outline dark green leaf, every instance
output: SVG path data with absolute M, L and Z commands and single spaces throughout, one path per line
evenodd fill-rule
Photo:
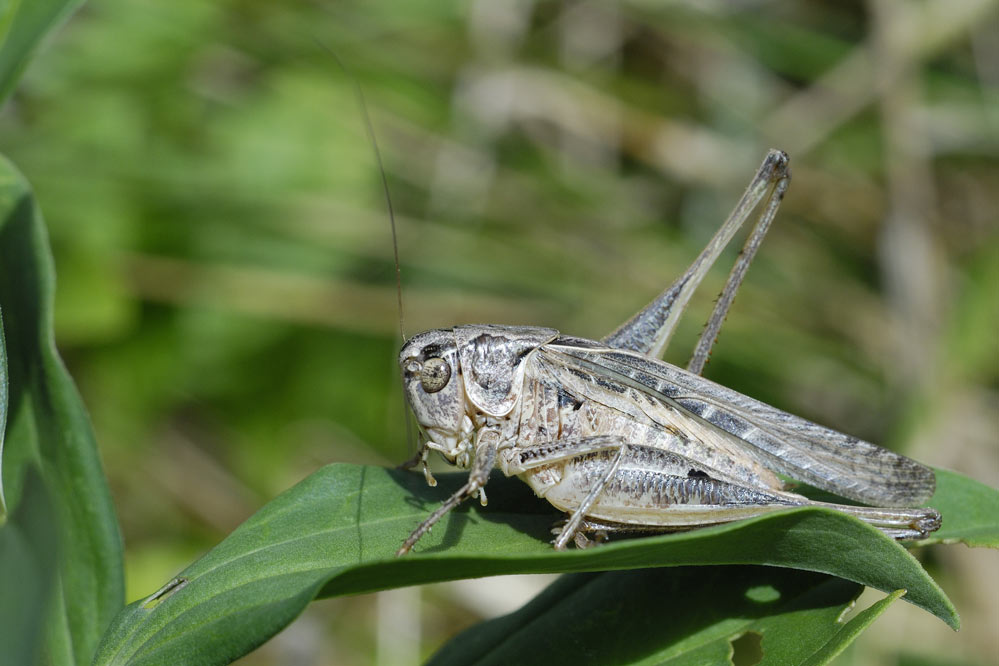
M 75 388 L 55 350 L 52 320 L 54 272 L 42 220 L 27 183 L 12 165 L 0 157 L 0 307 L 7 360 L 0 379 L 7 390 L 7 403 L 0 403 L 0 422 L 5 421 L 2 478 L 11 520 L 2 529 L 6 544 L 0 569 L 14 571 L 32 558 L 41 566 L 53 551 L 43 533 L 52 526 L 58 546 L 58 583 L 50 595 L 45 635 L 45 653 L 52 664 L 88 664 L 105 627 L 123 603 L 122 545 L 108 488 L 103 476 L 88 418 Z M 30 596 L 12 601 L 28 609 L 38 600 L 24 588 L 18 590 Z M 44 589 L 45 580 L 24 581 L 33 589 Z M 44 489 L 33 488 L 28 482 L 37 474 Z M 39 494 L 44 494 L 52 515 L 39 504 Z
M 434 666 L 457 664 L 549 664 L 554 653 L 562 663 L 679 664 L 727 663 L 732 653 L 746 651 L 747 660 L 736 663 L 827 664 L 902 592 L 894 593 L 844 625 L 838 620 L 863 588 L 857 584 L 819 574 L 765 567 L 681 567 L 677 568 L 566 575 L 517 612 L 473 627 L 449 642 L 430 662 Z
M 9 0 L 0 11 L 0 67 L 0 102 L 6 99 L 14 88 L 35 48 L 46 33 L 84 2 L 81 0 Z
M 827 573 L 887 591 L 908 589 L 908 599 L 956 627 L 959 618 L 946 596 L 904 548 L 858 520 L 823 509 L 801 509 L 686 533 L 613 542 L 594 549 L 554 552 L 549 544 L 551 527 L 559 515 L 519 481 L 493 475 L 486 509 L 469 502 L 451 514 L 406 557 L 394 558 L 395 549 L 424 516 L 463 482 L 463 474 L 443 475 L 437 488 L 427 488 L 421 475 L 361 466 L 333 465 L 323 468 L 264 507 L 202 559 L 180 574 L 182 582 L 162 598 L 130 605 L 117 617 L 100 649 L 97 664 L 224 663 L 256 647 L 295 617 L 314 595 L 331 596 L 461 578 L 516 573 L 591 571 L 678 565 L 729 564 L 761 564 Z
M 49 502 L 39 478 L 33 471 L 28 474 L 20 507 L 9 524 L 0 529 L 0 604 L 0 655 L 4 655 L 4 663 L 19 664 L 34 664 L 37 660 L 45 618 L 45 603 L 54 582 L 56 539 Z

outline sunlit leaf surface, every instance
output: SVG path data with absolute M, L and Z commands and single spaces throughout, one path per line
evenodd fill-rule
M 445 475 L 436 489 L 427 488 L 421 475 L 362 466 L 332 465 L 321 469 L 270 503 L 204 557 L 182 572 L 165 593 L 131 604 L 118 616 L 98 654 L 98 664 L 179 663 L 224 663 L 258 645 L 294 618 L 313 597 L 357 593 L 451 579 L 515 573 L 570 572 L 682 565 L 760 564 L 826 573 L 890 592 L 906 588 L 907 598 L 957 628 L 957 613 L 941 590 L 903 547 L 861 522 L 827 510 L 801 509 L 688 533 L 613 542 L 591 550 L 552 551 L 550 529 L 558 514 L 519 481 L 493 476 L 487 508 L 468 503 L 437 526 L 408 557 L 394 558 L 395 550 L 416 524 L 463 481 L 461 474 Z M 686 600 L 688 612 L 718 613 L 710 594 Z

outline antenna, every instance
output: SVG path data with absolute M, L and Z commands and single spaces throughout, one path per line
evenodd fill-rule
M 320 41 L 317 37 L 313 36 L 313 41 L 322 49 L 330 55 L 352 84 L 357 102 L 363 118 L 367 134 L 373 148 L 380 176 L 390 222 L 396 280 L 399 333 L 403 345 L 407 340 L 404 327 L 404 315 L 402 297 L 401 276 L 396 223 L 386 175 L 379 148 L 363 92 L 357 79 L 333 50 Z M 412 451 L 415 442 L 412 412 L 407 407 L 405 396 L 401 395 L 406 433 L 407 448 Z M 403 463 L 399 468 L 407 468 L 415 464 L 422 452 L 418 452 L 412 463 Z
M 401 280 L 401 274 L 397 236 L 397 228 L 385 170 L 363 92 L 357 80 L 336 53 L 320 41 L 314 37 L 316 44 L 330 55 L 351 82 L 364 121 L 367 134 L 373 148 L 380 176 L 390 222 L 392 237 L 397 293 L 397 302 L 399 326 L 399 332 L 403 343 L 407 340 L 404 329 L 404 321 Z

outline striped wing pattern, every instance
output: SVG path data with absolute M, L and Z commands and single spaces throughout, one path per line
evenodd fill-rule
M 865 441 L 819 425 L 775 408 L 675 366 L 633 352 L 609 348 L 589 340 L 562 336 L 537 350 L 553 363 L 599 375 L 607 382 L 616 382 L 643 392 L 675 408 L 682 409 L 736 439 L 750 456 L 776 472 L 841 496 L 868 504 L 890 507 L 913 506 L 926 502 L 935 490 L 935 477 L 932 470 L 908 458 Z

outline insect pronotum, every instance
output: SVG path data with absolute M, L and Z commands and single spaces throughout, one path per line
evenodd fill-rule
M 932 508 L 910 508 L 929 500 L 935 489 L 934 471 L 904 456 L 777 409 L 699 376 L 735 294 L 779 206 L 790 181 L 787 154 L 771 150 L 728 219 L 686 271 L 647 306 L 601 341 L 571 337 L 545 327 L 469 325 L 420 333 L 404 344 L 399 357 L 405 394 L 422 432 L 423 442 L 411 465 L 421 464 L 428 483 L 435 486 L 426 457 L 435 450 L 450 464 L 469 471 L 468 481 L 413 531 L 396 553 L 403 556 L 445 514 L 467 498 L 476 496 L 486 504 L 485 487 L 490 471 L 497 466 L 508 476 L 518 476 L 568 517 L 553 543 L 560 550 L 573 540 L 581 548 L 615 533 L 673 531 L 732 521 L 797 506 L 822 506 L 853 515 L 897 539 L 921 538 L 940 527 L 940 514 Z M 735 233 L 761 203 L 761 212 L 732 270 L 686 369 L 659 360 L 691 295 Z M 823 503 L 788 491 L 780 474 L 872 507 Z

